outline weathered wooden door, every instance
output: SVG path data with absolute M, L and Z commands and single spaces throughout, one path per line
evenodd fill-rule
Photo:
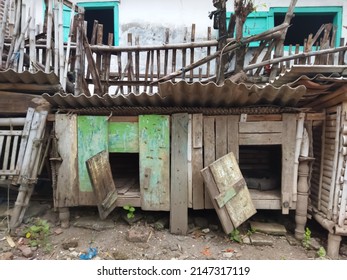
M 241 225 L 241 224 L 257 212 L 253 204 L 245 181 L 240 170 L 235 157 L 233 153 L 229 153 L 215 161 L 201 171 L 209 193 L 224 230 L 228 234 L 234 229 Z
M 170 186 L 169 182 L 170 154 L 170 139 L 169 116 L 159 115 L 141 115 L 139 118 L 139 149 L 140 171 L 141 208 L 144 210 L 163 211 L 170 211 Z
M 95 205 L 95 199 L 91 182 L 86 165 L 86 161 L 93 156 L 104 150 L 108 151 L 108 124 L 107 117 L 103 116 L 78 116 L 77 122 L 78 138 L 78 167 L 79 189 L 79 205 Z
M 105 219 L 114 209 L 116 207 L 117 193 L 115 185 L 113 179 L 110 165 L 109 160 L 108 152 L 105 150 L 92 157 L 86 161 L 88 171 L 91 181 L 94 193 L 96 200 L 99 213 L 101 219 Z

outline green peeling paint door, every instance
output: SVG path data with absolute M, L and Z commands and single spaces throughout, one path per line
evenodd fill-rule
M 170 160 L 170 139 L 169 116 L 153 115 L 141 115 L 139 118 L 139 148 L 140 170 L 141 207 L 143 210 L 164 211 L 170 211 L 170 180 L 169 176 Z
M 108 124 L 107 117 L 103 116 L 78 116 L 78 120 L 77 124 L 78 130 L 78 165 L 79 187 L 80 192 L 93 192 L 91 181 L 87 170 L 86 161 L 100 152 L 104 150 L 108 151 Z

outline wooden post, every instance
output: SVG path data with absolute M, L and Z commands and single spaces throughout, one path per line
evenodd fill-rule
M 331 258 L 334 259 L 338 259 L 339 255 L 339 251 L 340 245 L 342 238 L 340 235 L 337 235 L 329 232 L 328 237 L 327 255 Z
M 304 238 L 306 222 L 307 222 L 308 197 L 309 193 L 308 177 L 310 172 L 310 162 L 314 159 L 307 157 L 300 157 L 299 160 L 298 184 L 298 189 L 297 202 L 295 216 L 296 225 L 295 232 L 295 236 L 298 240 L 302 240 Z

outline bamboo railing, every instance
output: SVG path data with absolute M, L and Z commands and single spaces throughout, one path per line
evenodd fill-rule
M 175 82 L 183 80 L 189 83 L 199 81 L 203 83 L 211 81 L 217 81 L 216 73 L 220 73 L 221 67 L 219 62 L 221 57 L 227 54 L 231 59 L 233 53 L 241 46 L 246 46 L 249 55 L 243 66 L 243 70 L 250 76 L 265 76 L 264 67 L 276 65 L 276 75 L 295 64 L 320 65 L 339 65 L 344 64 L 344 55 L 347 48 L 341 38 L 340 47 L 335 47 L 336 29 L 332 24 L 324 24 L 313 37 L 311 33 L 303 44 L 305 48 L 300 52 L 299 45 L 289 46 L 289 50 L 283 56 L 273 58 L 278 40 L 289 25 L 285 23 L 257 35 L 243 38 L 240 42 L 229 38 L 226 45 L 222 49 L 218 49 L 218 41 L 212 38 L 211 27 L 207 31 L 206 40 L 200 41 L 196 40 L 195 24 L 192 24 L 190 31 L 187 30 L 182 43 L 170 43 L 170 30 L 166 28 L 163 43 L 159 45 L 140 45 L 138 36 L 134 38 L 132 34 L 127 34 L 127 46 L 113 46 L 113 34 L 108 34 L 108 44 L 102 44 L 103 30 L 103 25 L 95 21 L 93 27 L 92 37 L 88 39 L 85 33 L 84 8 L 71 6 L 78 13 L 70 18 L 70 32 L 67 43 L 63 41 L 62 11 L 64 0 L 47 0 L 44 26 L 44 30 L 37 28 L 33 12 L 33 7 L 26 7 L 26 1 L 18 0 L 6 0 L 4 4 L 7 9 L 4 17 L 0 22 L 0 53 L 2 57 L 1 70 L 12 69 L 18 72 L 28 71 L 35 72 L 40 70 L 48 73 L 53 71 L 59 78 L 62 89 L 67 92 L 72 92 L 76 95 L 83 93 L 87 95 L 96 94 L 127 94 L 131 92 L 138 94 L 145 92 L 151 94 L 157 92 L 158 83 L 169 80 Z M 224 74 L 226 78 L 235 75 L 232 60 Z M 250 48 L 249 44 L 255 41 L 261 42 L 257 48 Z

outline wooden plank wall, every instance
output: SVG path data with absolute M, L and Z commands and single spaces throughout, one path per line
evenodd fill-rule
M 287 202 L 283 213 L 288 213 L 289 208 L 295 209 L 295 205 L 292 200 L 293 183 L 296 178 L 294 172 L 294 163 L 296 128 L 296 114 L 270 115 L 250 115 L 208 116 L 204 116 L 197 114 L 193 114 L 192 119 L 192 168 L 193 180 L 192 189 L 193 198 L 192 209 L 209 209 L 213 207 L 207 191 L 204 187 L 201 178 L 194 175 L 200 173 L 201 167 L 206 167 L 217 159 L 232 151 L 239 162 L 239 145 L 282 145 L 282 175 L 281 185 L 282 197 L 276 198 Z M 280 204 L 277 202 L 272 206 L 268 206 L 278 208 Z
M 326 217 L 330 218 L 332 217 L 333 199 L 336 180 L 337 164 L 338 158 L 339 136 L 340 119 L 341 111 L 341 106 L 328 109 L 326 113 L 326 118 L 324 140 L 324 144 L 322 150 L 323 156 L 322 160 L 323 162 L 323 166 L 321 176 L 321 183 L 319 187 L 319 191 L 318 196 L 319 199 L 318 204 L 318 208 Z
M 312 140 L 313 156 L 315 159 L 313 163 L 312 170 L 310 190 L 310 202 L 313 207 L 317 209 L 319 204 L 319 199 L 320 187 L 322 183 L 321 178 L 322 178 L 321 174 L 323 169 L 323 162 L 324 152 L 323 150 L 325 141 L 325 137 L 322 136 L 325 134 L 325 120 L 318 120 L 312 122 Z
M 174 114 L 171 119 L 172 121 L 171 156 L 172 160 L 171 169 L 171 198 L 170 221 L 170 232 L 176 234 L 186 234 L 188 229 L 188 163 L 187 159 L 188 141 L 188 128 L 189 118 L 188 114 L 183 113 L 181 114 Z

